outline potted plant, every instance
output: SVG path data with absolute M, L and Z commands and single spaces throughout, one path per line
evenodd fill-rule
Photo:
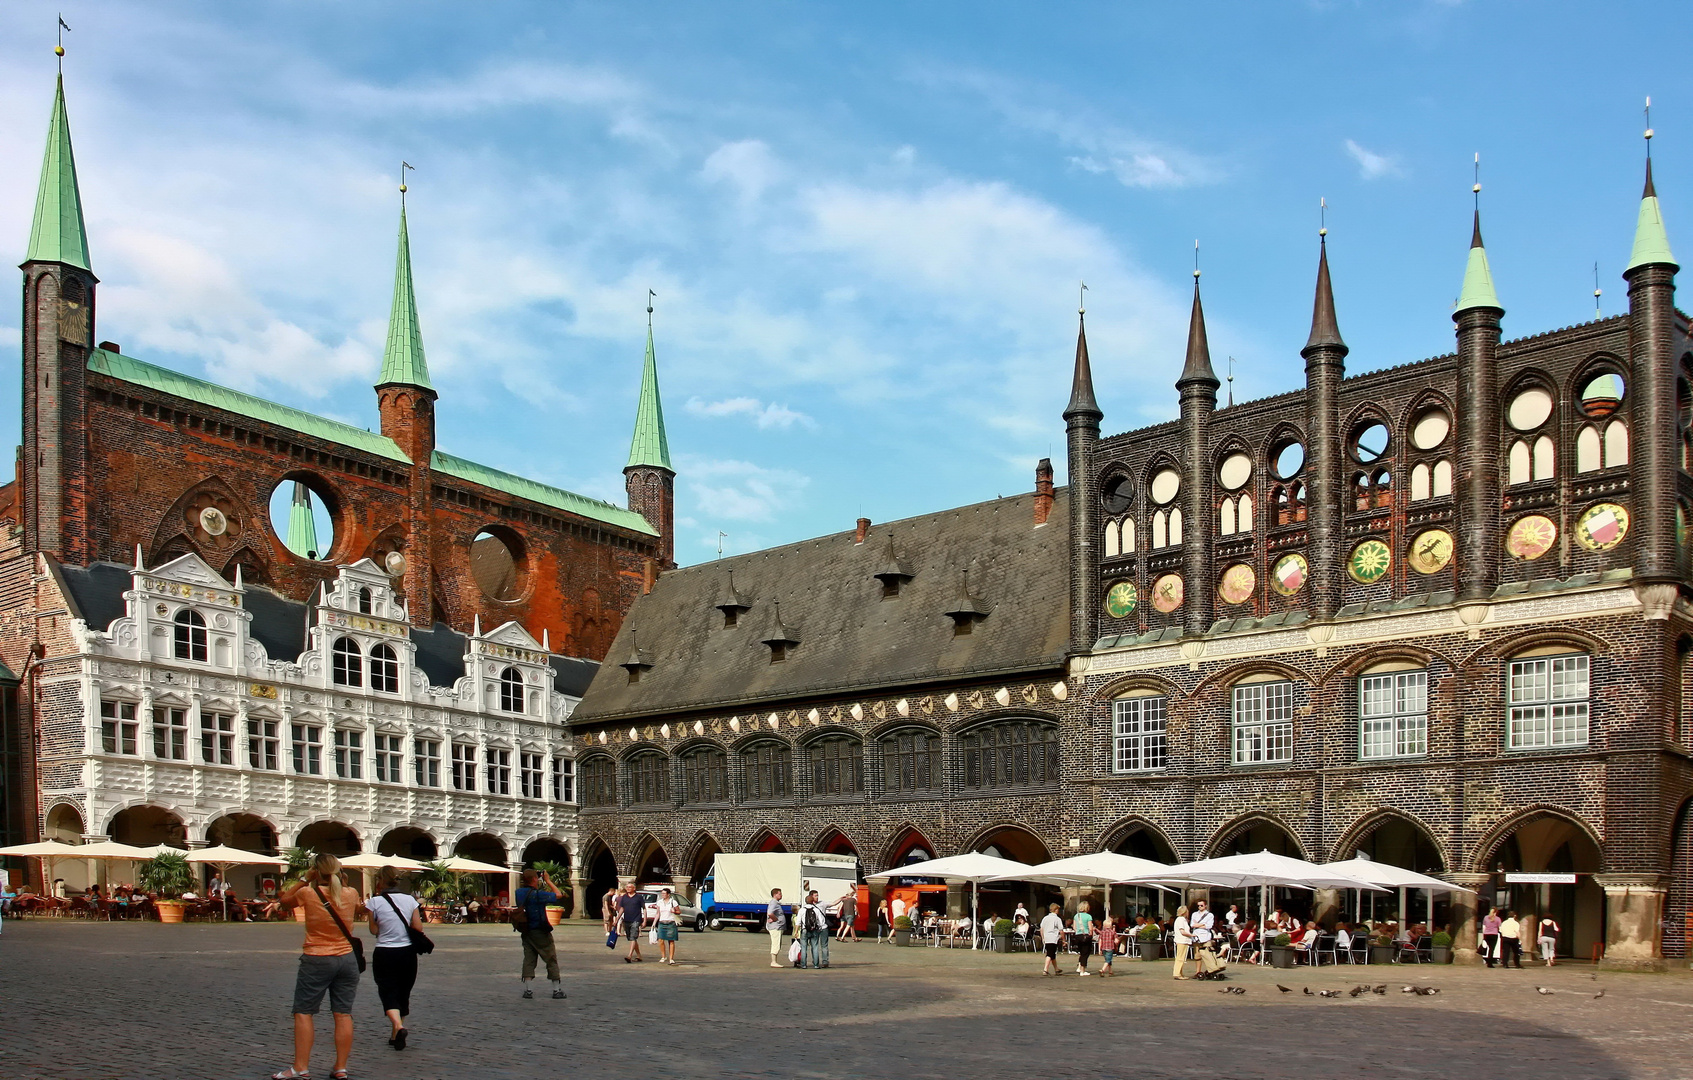
M 287 861 L 282 888 L 286 889 L 292 884 L 303 879 L 304 875 L 316 858 L 316 852 L 312 849 L 300 846 L 294 846 L 282 850 L 281 857 Z M 304 908 L 297 905 L 292 910 L 292 918 L 298 922 L 304 922 L 305 918 Z
M 568 868 L 561 863 L 549 861 L 538 861 L 533 864 L 533 869 L 548 876 L 561 889 L 568 889 Z M 558 926 L 566 913 L 566 907 L 563 901 L 567 898 L 566 894 L 560 894 L 560 903 L 546 906 L 546 916 L 551 926 Z
M 1277 968 L 1291 968 L 1293 964 L 1292 938 L 1290 934 L 1284 932 L 1278 934 L 1272 942 L 1271 957 L 1273 966 Z
M 992 931 L 995 949 L 1002 952 L 1009 952 L 1013 926 L 1011 920 L 1004 918 L 998 918 L 993 925 Z
M 900 915 L 893 920 L 893 927 L 896 946 L 905 946 L 909 944 L 912 927 L 912 921 L 908 916 Z
M 1159 926 L 1153 923 L 1146 923 L 1135 932 L 1137 954 L 1142 961 L 1156 961 L 1160 959 L 1162 931 Z
M 1388 964 L 1393 961 L 1394 953 L 1394 939 L 1391 933 L 1386 931 L 1380 931 L 1371 936 L 1369 951 L 1369 963 L 1374 964 Z
M 423 870 L 417 872 L 417 884 L 414 892 L 423 909 L 426 922 L 443 923 L 447 905 L 460 896 L 460 877 L 440 860 L 425 863 Z
M 1450 933 L 1441 930 L 1432 935 L 1432 961 L 1437 964 L 1447 964 L 1452 962 L 1452 937 Z
M 196 875 L 182 852 L 163 852 L 140 866 L 137 884 L 142 890 L 156 897 L 155 903 L 162 923 L 181 923 L 184 918 L 185 904 L 180 897 L 194 887 Z

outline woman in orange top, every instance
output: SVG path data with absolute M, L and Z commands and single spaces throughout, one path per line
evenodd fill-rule
M 333 1015 L 335 1066 L 330 1080 L 345 1080 L 353 1033 L 352 1011 L 360 974 L 349 933 L 361 907 L 357 893 L 340 882 L 340 862 L 332 854 L 318 854 L 302 879 L 283 890 L 278 900 L 285 906 L 303 908 L 305 916 L 305 939 L 297 977 L 294 1001 L 294 1059 L 292 1067 L 273 1074 L 272 1080 L 309 1077 L 309 1061 L 314 1041 L 314 1019 L 327 992 Z

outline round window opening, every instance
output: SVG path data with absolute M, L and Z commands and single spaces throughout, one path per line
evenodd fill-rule
M 1379 460 L 1386 454 L 1389 442 L 1389 433 L 1387 427 L 1379 422 L 1370 422 L 1355 433 L 1352 446 L 1354 456 L 1361 463 L 1367 464 Z
M 335 535 L 333 505 L 328 491 L 309 478 L 288 478 L 279 483 L 273 491 L 269 503 L 270 522 L 274 533 L 295 556 L 312 560 L 327 560 L 334 549 Z
M 1507 419 L 1510 426 L 1519 431 L 1530 431 L 1540 427 L 1550 417 L 1553 407 L 1553 398 L 1546 390 L 1539 388 L 1531 388 L 1521 392 L 1512 399 L 1507 410 Z
M 1618 411 L 1624 395 L 1625 384 L 1621 375 L 1614 372 L 1604 372 L 1593 377 L 1584 384 L 1580 393 L 1581 407 L 1585 414 L 1596 419 L 1608 417 Z
M 1412 429 L 1411 440 L 1414 447 L 1420 450 L 1433 450 L 1444 442 L 1450 432 L 1451 423 L 1448 414 L 1442 410 L 1436 409 L 1424 413 L 1417 418 Z
M 473 577 L 481 591 L 489 598 L 498 601 L 509 601 L 519 599 L 522 589 L 522 545 L 515 535 L 485 529 L 477 533 L 471 544 L 471 568 Z
M 1129 479 L 1125 477 L 1115 477 L 1105 483 L 1102 494 L 1102 505 L 1107 514 L 1114 515 L 1124 513 L 1132 507 L 1133 487 Z
M 1246 485 L 1252 478 L 1252 459 L 1245 453 L 1237 452 L 1230 455 L 1223 460 L 1219 468 L 1218 479 L 1223 488 L 1230 491 L 1238 490 Z
M 1152 477 L 1150 488 L 1150 494 L 1153 501 L 1160 505 L 1168 504 L 1174 500 L 1179 493 L 1181 485 L 1180 474 L 1174 469 L 1166 468 L 1161 470 Z
M 1289 479 L 1297 475 L 1302 469 L 1305 462 L 1305 449 L 1299 441 L 1291 441 L 1278 447 L 1272 455 L 1273 467 L 1278 479 Z

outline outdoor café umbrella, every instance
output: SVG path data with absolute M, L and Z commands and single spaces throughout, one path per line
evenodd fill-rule
M 1150 860 L 1113 852 L 1099 852 L 1091 854 L 1074 856 L 1034 865 L 996 880 L 1024 880 L 1057 885 L 1080 884 L 1108 885 L 1126 882 L 1133 879 L 1172 871 L 1170 866 Z
M 1374 884 L 1304 860 L 1263 851 L 1256 853 L 1239 854 L 1175 865 L 1162 872 L 1130 880 L 1134 884 L 1183 884 L 1235 889 L 1286 887 L 1308 889 L 1365 889 L 1375 891 L 1389 891 Z
M 52 894 L 52 864 L 58 859 L 75 855 L 80 848 L 57 840 L 47 840 L 41 842 L 0 848 L 0 856 L 35 857 L 43 860 L 43 894 Z
M 506 875 L 509 871 L 507 867 L 456 856 L 441 860 L 437 860 L 434 864 L 457 873 L 494 874 Z
M 884 880 L 896 877 L 923 877 L 970 883 L 972 887 L 972 940 L 974 944 L 979 900 L 979 885 L 986 881 L 1019 879 L 1031 869 L 1028 864 L 975 852 L 910 864 L 867 876 L 867 880 Z
M 373 894 L 372 872 L 387 866 L 402 871 L 419 871 L 425 868 L 425 863 L 404 857 L 391 855 L 387 856 L 371 853 L 346 856 L 340 860 L 342 868 L 362 871 L 364 891 L 367 896 Z
M 1404 868 L 1376 861 L 1361 855 L 1353 859 L 1324 864 L 1326 869 L 1365 881 L 1382 888 L 1400 891 L 1400 916 L 1404 919 L 1406 903 L 1402 889 L 1426 889 L 1430 894 L 1430 919 L 1432 923 L 1432 895 L 1436 893 L 1472 893 L 1474 890 Z
M 254 865 L 287 866 L 286 860 L 224 845 L 193 850 L 185 857 L 190 864 L 210 864 L 216 867 L 226 886 L 221 897 L 225 920 L 228 912 L 227 891 L 228 867 L 236 865 Z

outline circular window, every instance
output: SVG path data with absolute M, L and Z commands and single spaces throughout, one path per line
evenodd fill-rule
M 1150 486 L 1150 494 L 1153 501 L 1161 505 L 1168 504 L 1176 498 L 1180 490 L 1181 482 L 1179 473 L 1174 468 L 1164 468 L 1153 476 Z
M 1616 412 L 1620 405 L 1624 394 L 1625 386 L 1622 375 L 1612 372 L 1606 372 L 1597 375 L 1587 381 L 1580 392 L 1581 408 L 1586 415 L 1596 418 L 1605 418 Z
M 328 560 L 334 548 L 335 533 L 332 495 L 328 489 L 311 477 L 286 478 L 274 488 L 269 501 L 269 510 L 272 529 L 288 550 L 299 557 L 314 560 Z
M 472 575 L 481 591 L 489 598 L 498 601 L 509 601 L 519 599 L 522 589 L 522 570 L 523 554 L 521 542 L 515 535 L 504 530 L 483 529 L 472 540 L 470 555 Z
M 1356 431 L 1352 441 L 1352 452 L 1358 462 L 1367 464 L 1377 461 L 1385 455 L 1389 442 L 1389 433 L 1387 427 L 1379 422 L 1371 422 Z
M 1247 454 L 1236 452 L 1224 459 L 1219 468 L 1218 478 L 1221 485 L 1227 490 L 1233 491 L 1241 488 L 1251 481 L 1253 462 Z
M 1450 432 L 1450 418 L 1444 410 L 1435 409 L 1422 414 L 1415 422 L 1412 429 L 1411 438 L 1412 445 L 1419 450 L 1431 450 L 1442 444 Z
M 1305 462 L 1305 451 L 1301 442 L 1291 441 L 1279 446 L 1272 454 L 1273 466 L 1276 476 L 1282 479 L 1288 479 L 1298 474 L 1302 469 Z
M 1553 407 L 1553 399 L 1546 390 L 1539 388 L 1532 388 L 1523 391 L 1515 396 L 1509 404 L 1507 412 L 1507 420 L 1510 426 L 1520 431 L 1528 431 L 1538 428 L 1550 417 Z
M 1131 508 L 1133 499 L 1133 489 L 1131 481 L 1125 477 L 1114 477 L 1106 482 L 1102 492 L 1102 502 L 1105 512 L 1110 515 L 1116 515 L 1125 512 Z

